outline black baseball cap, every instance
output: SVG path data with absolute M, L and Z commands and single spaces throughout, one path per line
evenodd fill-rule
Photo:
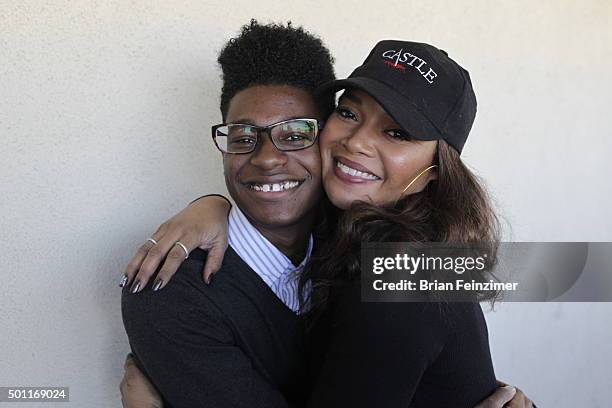
M 347 79 L 331 81 L 320 86 L 315 93 L 319 95 L 344 89 L 356 88 L 364 91 L 371 95 L 399 125 L 415 139 L 424 140 L 432 140 L 443 139 L 461 153 L 475 118 L 477 103 L 468 72 L 448 56 L 446 52 L 428 44 L 395 40 L 382 40 L 375 46 L 361 66 L 354 70 Z

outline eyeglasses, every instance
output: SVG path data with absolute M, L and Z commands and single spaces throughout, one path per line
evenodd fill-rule
M 232 123 L 216 125 L 212 127 L 212 136 L 216 146 L 222 153 L 237 154 L 245 154 L 253 152 L 261 139 L 260 135 L 267 132 L 272 142 L 277 149 L 281 151 L 294 151 L 308 148 L 315 143 L 319 131 L 322 127 L 322 123 L 315 119 L 306 119 L 292 119 L 276 123 L 266 127 L 261 127 L 249 124 Z

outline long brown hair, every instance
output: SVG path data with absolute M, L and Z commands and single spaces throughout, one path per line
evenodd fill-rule
M 363 202 L 356 202 L 345 212 L 333 208 L 328 201 L 323 205 L 321 221 L 315 235 L 318 240 L 312 259 L 300 278 L 299 293 L 301 308 L 312 319 L 320 315 L 329 303 L 334 289 L 353 281 L 360 276 L 360 254 L 362 242 L 441 242 L 461 244 L 486 244 L 492 256 L 491 265 L 494 260 L 499 241 L 500 223 L 492 208 L 490 197 L 479 177 L 472 173 L 461 160 L 458 152 L 443 140 L 439 140 L 436 159 L 438 166 L 438 178 L 429 182 L 422 191 L 405 197 L 398 202 L 387 206 L 376 206 Z M 492 300 L 497 295 L 493 292 L 479 293 L 479 300 Z

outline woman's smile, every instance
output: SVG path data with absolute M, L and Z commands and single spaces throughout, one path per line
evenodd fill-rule
M 334 170 L 337 177 L 344 181 L 351 183 L 365 183 L 374 182 L 382 179 L 367 168 L 355 162 L 345 158 L 337 156 L 335 159 L 336 164 Z

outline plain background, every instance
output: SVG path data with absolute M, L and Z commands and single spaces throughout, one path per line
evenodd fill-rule
M 506 238 L 521 241 L 612 241 L 612 220 L 610 108 L 612 104 L 612 3 L 608 1 L 364 1 L 284 2 L 235 0 L 190 2 L 0 0 L 0 225 L 2 249 L 0 291 L 0 385 L 42 385 L 70 386 L 72 406 L 91 407 L 120 406 L 118 387 L 128 346 L 121 322 L 118 282 L 125 263 L 156 226 L 203 192 L 224 192 L 220 161 L 209 136 L 210 125 L 220 122 L 218 107 L 220 79 L 215 59 L 222 44 L 253 16 L 263 22 L 292 20 L 323 37 L 336 58 L 337 76 L 345 76 L 361 62 L 378 39 L 397 38 L 429 42 L 444 49 L 471 72 L 480 105 L 476 123 L 462 157 L 486 181 L 507 224 Z M 609 407 L 609 387 L 612 382 L 612 304 L 505 304 L 487 315 L 497 376 L 522 388 L 543 407 Z

